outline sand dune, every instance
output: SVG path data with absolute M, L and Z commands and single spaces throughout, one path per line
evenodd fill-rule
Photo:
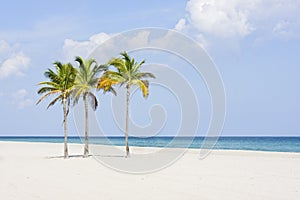
M 70 154 L 74 156 L 69 159 L 61 159 L 63 144 L 13 142 L 0 142 L 0 199 L 11 200 L 60 199 L 64 200 L 124 199 L 138 200 L 143 199 L 163 199 L 198 200 L 202 199 L 217 200 L 248 200 L 269 200 L 296 200 L 300 199 L 300 153 L 282 153 L 239 151 L 214 151 L 204 160 L 198 160 L 198 150 L 188 150 L 183 157 L 169 167 L 154 173 L 148 173 L 137 175 L 118 172 L 103 165 L 92 157 L 84 159 L 80 156 L 83 149 L 82 145 L 74 144 L 69 145 Z M 132 153 L 147 152 L 148 148 L 133 148 Z M 116 156 L 111 159 L 127 159 Z M 134 156 L 126 161 L 135 160 Z

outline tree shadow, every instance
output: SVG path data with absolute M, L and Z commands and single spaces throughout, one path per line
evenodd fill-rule
M 95 157 L 104 157 L 119 158 L 126 158 L 126 156 L 124 155 L 89 155 L 86 157 L 84 157 L 84 156 L 80 154 L 81 155 L 69 155 L 68 158 L 80 158 Z M 64 156 L 47 156 L 46 159 L 53 159 L 60 158 L 64 158 Z

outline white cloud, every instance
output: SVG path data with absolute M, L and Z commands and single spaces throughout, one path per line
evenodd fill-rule
M 266 37 L 278 36 L 291 38 L 291 36 L 299 35 L 300 17 L 299 9 L 300 7 L 300 0 L 218 0 L 189 0 L 186 6 L 187 16 L 185 26 L 190 26 L 205 36 L 213 36 L 223 38 L 242 38 L 250 34 L 255 31 L 262 35 L 266 35 Z
M 145 30 L 146 31 L 142 31 L 138 32 L 139 33 L 133 36 L 135 37 L 131 37 L 131 39 L 127 41 L 126 42 L 126 46 L 127 44 L 128 48 L 134 47 L 138 45 L 139 46 L 147 46 L 149 42 L 149 38 L 150 32 Z
M 30 62 L 30 58 L 25 55 L 20 49 L 20 45 L 18 44 L 11 45 L 5 41 L 4 40 L 0 40 L 0 79 L 6 78 L 10 76 L 23 76 L 25 71 L 28 67 Z
M 69 62 L 73 61 L 76 56 L 80 56 L 84 58 L 86 58 L 97 46 L 105 41 L 110 38 L 110 35 L 107 34 L 102 32 L 103 33 L 96 34 L 90 37 L 88 41 L 78 41 L 70 39 L 67 39 L 64 41 L 63 52 L 65 60 Z
M 24 72 L 28 67 L 30 62 L 30 58 L 26 56 L 23 52 L 17 52 L 19 53 L 14 53 L 8 58 L 3 61 L 0 66 L 0 79 L 9 77 L 10 76 L 21 76 L 25 75 Z
M 32 99 L 28 97 L 28 93 L 27 90 L 23 89 L 21 89 L 19 90 L 13 94 L 13 96 L 18 108 L 21 109 L 22 109 L 33 104 L 33 100 Z
M 116 36 L 113 34 L 101 33 L 93 35 L 86 41 L 78 41 L 70 39 L 65 39 L 63 47 L 63 56 L 66 62 L 72 62 L 76 56 L 80 56 L 86 58 L 89 56 L 96 58 L 99 63 L 105 62 L 113 56 L 117 56 L 121 52 L 115 52 L 117 49 L 121 51 L 135 49 L 136 46 L 147 46 L 149 42 L 149 38 L 150 32 L 148 31 L 141 31 L 137 33 L 130 33 L 136 35 L 126 35 L 128 34 L 120 35 L 114 40 L 112 40 L 106 43 L 105 46 L 106 51 L 102 51 L 102 49 L 97 49 L 97 47 L 110 38 Z M 125 38 L 128 37 L 128 39 Z
M 252 5 L 247 2 L 249 0 L 190 0 L 187 4 L 186 8 L 187 10 L 190 22 L 193 26 L 202 32 L 213 35 L 221 37 L 243 37 L 247 35 L 253 31 L 254 27 L 249 23 L 248 16 Z
M 176 25 L 175 26 L 175 30 L 181 31 L 185 29 L 186 25 L 186 20 L 184 19 L 180 19 Z

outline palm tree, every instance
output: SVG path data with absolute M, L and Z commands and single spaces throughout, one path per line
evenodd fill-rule
M 49 79 L 50 79 L 50 81 L 44 82 L 40 82 L 39 85 L 43 85 L 43 87 L 39 89 L 37 93 L 40 94 L 44 94 L 38 101 L 36 104 L 38 104 L 47 97 L 51 95 L 56 95 L 56 96 L 49 104 L 47 108 L 47 109 L 58 101 L 61 101 L 63 106 L 63 110 L 64 118 L 63 116 L 64 134 L 64 158 L 68 158 L 67 135 L 67 116 L 69 112 L 70 100 L 72 91 L 74 84 L 75 79 L 77 72 L 75 68 L 69 63 L 65 64 L 63 64 L 60 62 L 55 62 L 53 63 L 56 69 L 56 72 L 50 69 L 48 69 L 45 73 L 45 77 Z
M 96 87 L 99 79 L 99 74 L 106 68 L 103 66 L 98 66 L 95 60 L 93 59 L 89 59 L 85 61 L 81 57 L 77 56 L 75 60 L 79 63 L 79 67 L 77 76 L 76 77 L 73 96 L 74 96 L 74 104 L 78 103 L 79 98 L 82 97 L 84 102 L 85 112 L 85 141 L 84 152 L 83 157 L 88 157 L 89 153 L 88 138 L 88 99 L 90 100 L 92 109 L 95 110 L 97 109 L 98 103 L 97 99 L 93 92 L 93 91 Z
M 141 90 L 145 99 L 148 95 L 148 91 L 149 81 L 145 78 L 155 78 L 154 74 L 147 72 L 141 72 L 140 69 L 145 62 L 144 60 L 139 63 L 134 60 L 134 58 L 130 58 L 126 51 L 120 54 L 123 58 L 113 58 L 108 62 L 108 66 L 114 66 L 116 69 L 116 71 L 107 70 L 99 80 L 97 88 L 106 91 L 111 89 L 113 85 L 118 84 L 122 85 L 126 85 L 127 94 L 126 97 L 126 133 L 125 137 L 126 153 L 126 157 L 129 156 L 128 133 L 129 108 L 130 102 L 130 89 L 132 85 L 137 85 Z

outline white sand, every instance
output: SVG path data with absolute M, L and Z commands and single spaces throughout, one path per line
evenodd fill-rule
M 169 167 L 151 174 L 135 175 L 117 172 L 104 166 L 91 157 L 84 159 L 80 157 L 73 157 L 69 159 L 56 158 L 62 155 L 63 144 L 35 143 L 11 142 L 0 142 L 0 200 L 33 200 L 37 199 L 62 200 L 128 199 L 133 200 L 150 199 L 211 200 L 255 200 L 259 199 L 266 200 L 300 200 L 300 154 L 294 153 L 280 153 L 237 151 L 215 151 L 204 160 L 198 160 L 198 150 L 190 150 L 179 160 Z M 77 155 L 82 153 L 82 145 L 71 144 L 69 150 L 71 155 Z M 133 151 L 140 151 L 140 149 L 134 147 Z M 113 158 L 117 160 L 126 158 Z

